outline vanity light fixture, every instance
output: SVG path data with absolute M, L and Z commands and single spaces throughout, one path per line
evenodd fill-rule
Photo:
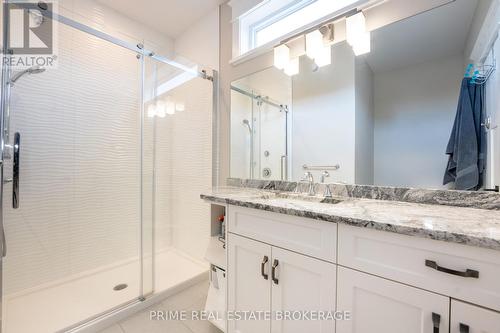
M 368 53 L 371 51 L 371 36 L 370 32 L 365 32 L 358 40 L 353 46 L 353 50 L 355 55 L 357 56 Z
M 309 58 L 313 59 L 318 67 L 322 67 L 331 64 L 331 48 L 329 45 L 325 45 L 324 41 L 324 37 L 320 30 L 316 30 L 312 32 L 305 35 L 306 43 L 306 54 Z
M 347 42 L 351 45 L 356 56 L 364 54 L 370 52 L 371 48 L 370 32 L 366 31 L 366 18 L 363 12 L 361 11 L 357 13 L 346 18 L 346 36 Z
M 314 59 L 321 53 L 324 47 L 323 42 L 323 37 L 320 31 L 319 30 L 315 30 L 315 31 L 309 33 L 305 35 L 306 45 L 306 54 L 309 58 Z
M 282 70 L 290 63 L 290 50 L 288 46 L 284 44 L 278 46 L 274 48 L 274 66 L 279 69 Z
M 299 74 L 299 58 L 297 57 L 298 58 L 291 59 L 285 67 L 284 70 L 285 74 L 292 76 Z
M 346 38 L 349 45 L 354 46 L 356 43 L 363 35 L 366 31 L 366 19 L 364 14 L 360 11 L 353 15 L 346 17 Z

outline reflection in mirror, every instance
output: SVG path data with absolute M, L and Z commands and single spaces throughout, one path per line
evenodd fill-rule
M 289 107 L 291 103 L 291 78 L 275 68 L 271 68 L 235 82 L 231 86 L 231 177 L 258 179 L 267 179 L 284 180 L 288 179 L 287 153 L 290 143 L 288 139 Z
M 371 32 L 371 52 L 360 56 L 355 56 L 352 49 L 345 41 L 334 44 L 331 49 L 332 64 L 319 68 L 306 56 L 301 56 L 299 74 L 290 77 L 274 67 L 248 76 L 232 83 L 231 106 L 231 177 L 240 178 L 299 181 L 307 170 L 313 174 L 315 181 L 319 182 L 324 171 L 329 173 L 328 182 L 385 186 L 473 190 L 493 188 L 500 183 L 499 136 L 495 134 L 495 124 L 500 115 L 498 75 L 494 70 L 485 82 L 464 77 L 474 46 L 478 38 L 489 0 L 458 0 L 448 4 L 378 29 Z M 497 66 L 493 51 L 500 49 L 500 42 L 496 41 L 483 66 Z

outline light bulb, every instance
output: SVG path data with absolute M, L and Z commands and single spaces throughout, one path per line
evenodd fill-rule
M 285 74 L 292 76 L 298 74 L 299 74 L 299 58 L 293 58 L 295 59 L 291 59 L 285 67 L 284 70 Z
M 281 45 L 274 48 L 274 66 L 279 69 L 284 69 L 287 64 L 289 63 L 290 59 L 290 50 L 288 46 L 286 45 Z
M 314 59 L 321 53 L 324 46 L 323 43 L 323 37 L 319 30 L 316 30 L 312 32 L 307 34 L 306 33 L 305 39 L 306 37 L 306 54 L 309 58 Z

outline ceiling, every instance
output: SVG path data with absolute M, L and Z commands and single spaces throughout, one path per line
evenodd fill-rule
M 134 20 L 144 24 L 172 38 L 176 38 L 183 32 L 220 4 L 226 0 L 143 0 L 139 1 L 135 0 L 97 0 L 101 3 Z
M 403 67 L 449 56 L 463 53 L 477 4 L 478 0 L 458 0 L 446 5 L 378 29 L 372 33 L 372 51 L 365 57 L 373 72 L 379 72 Z

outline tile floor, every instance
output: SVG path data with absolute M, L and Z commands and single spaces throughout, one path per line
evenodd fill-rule
M 161 302 L 118 323 L 98 333 L 220 333 L 222 332 L 207 321 L 195 321 L 191 320 L 185 321 L 157 320 L 150 320 L 150 311 L 155 310 L 169 311 L 176 310 L 185 310 L 189 311 L 198 310 L 203 310 L 208 290 L 208 280 L 196 285 L 170 297 Z

